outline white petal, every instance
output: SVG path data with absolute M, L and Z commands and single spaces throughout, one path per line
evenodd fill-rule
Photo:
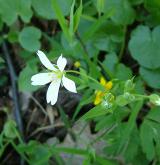
M 38 50 L 37 53 L 37 54 L 39 58 L 42 63 L 47 69 L 56 71 L 57 70 L 54 66 L 49 60 L 47 57 L 42 51 Z
M 46 100 L 47 98 L 47 103 L 50 103 L 51 101 L 51 105 L 53 105 L 57 102 L 59 89 L 61 81 L 62 80 L 58 79 L 54 81 L 53 81 L 50 85 L 47 91 Z
M 63 71 L 67 63 L 67 62 L 66 58 L 62 57 L 62 55 L 58 58 L 57 63 L 57 65 L 60 71 Z
M 32 83 L 30 84 L 35 85 L 44 85 L 52 81 L 52 74 L 54 73 L 38 73 L 40 74 L 33 75 L 31 78 Z
M 71 92 L 77 93 L 76 88 L 74 81 L 71 80 L 64 76 L 63 75 L 62 82 L 65 88 Z

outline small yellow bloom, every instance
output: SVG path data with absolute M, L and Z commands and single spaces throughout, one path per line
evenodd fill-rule
M 77 61 L 74 63 L 74 67 L 79 68 L 81 65 L 79 61 Z
M 113 84 L 112 81 L 110 81 L 105 84 L 105 88 L 108 90 L 112 89 Z
M 96 96 L 94 101 L 94 105 L 97 105 L 101 102 L 104 95 L 105 94 L 101 91 L 96 91 Z
M 104 85 L 105 87 L 106 81 L 104 77 L 101 77 L 100 79 L 100 83 L 103 87 Z
M 105 92 L 100 91 L 96 91 L 95 93 L 96 97 L 95 95 L 94 105 L 97 105 L 101 103 L 104 95 L 105 95 Z M 108 92 L 111 88 L 112 89 L 113 84 L 112 81 L 109 81 L 107 82 L 104 77 L 101 77 L 100 80 L 100 84 L 105 87 L 105 88 Z

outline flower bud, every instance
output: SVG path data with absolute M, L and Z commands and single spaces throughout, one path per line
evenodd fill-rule
M 160 99 L 159 95 L 155 94 L 151 94 L 149 97 L 151 103 L 156 104 L 154 105 L 160 106 Z

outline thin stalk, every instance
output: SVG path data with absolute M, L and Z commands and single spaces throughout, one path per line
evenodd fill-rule
M 69 70 L 65 72 L 68 73 L 73 73 L 81 75 L 86 77 L 99 85 L 101 85 L 103 87 L 98 81 L 90 76 L 89 76 L 85 74 L 80 73 L 80 72 L 73 70 Z
M 124 30 L 124 37 L 122 43 L 122 44 L 119 55 L 119 61 L 121 61 L 122 57 L 123 57 L 125 48 L 126 36 L 127 27 L 125 26 L 123 30 Z
M 16 144 L 12 141 L 10 142 L 13 147 L 22 158 L 30 165 L 32 165 L 32 164 L 28 158 L 23 154 L 21 153 L 23 152 L 20 152 Z
M 10 55 L 8 51 L 7 44 L 6 46 L 5 40 L 2 44 L 2 48 L 5 58 L 9 71 L 11 81 L 13 98 L 14 106 L 14 112 L 15 118 L 17 125 L 22 137 L 24 138 L 23 127 L 23 125 L 20 112 L 20 106 L 18 96 L 17 82 L 17 78 L 14 67 L 12 61 L 10 57 Z

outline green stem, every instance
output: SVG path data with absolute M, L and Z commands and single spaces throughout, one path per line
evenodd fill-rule
M 87 75 L 74 70 L 69 70 L 65 72 L 68 73 L 73 73 L 81 75 L 86 77 L 99 85 L 103 87 L 98 81 L 90 76 Z
M 17 152 L 17 154 L 18 152 L 20 156 L 25 160 L 26 160 L 27 163 L 31 165 L 32 164 L 28 158 L 21 152 L 19 150 L 16 144 L 12 141 L 10 142 L 14 148 Z
M 119 60 L 120 62 L 124 54 L 125 45 L 126 37 L 126 33 L 127 27 L 126 26 L 123 28 L 124 32 L 124 37 L 122 43 L 122 44 L 119 55 Z
M 134 94 L 135 97 L 143 98 L 144 99 L 148 99 L 149 97 L 149 96 L 138 94 Z

